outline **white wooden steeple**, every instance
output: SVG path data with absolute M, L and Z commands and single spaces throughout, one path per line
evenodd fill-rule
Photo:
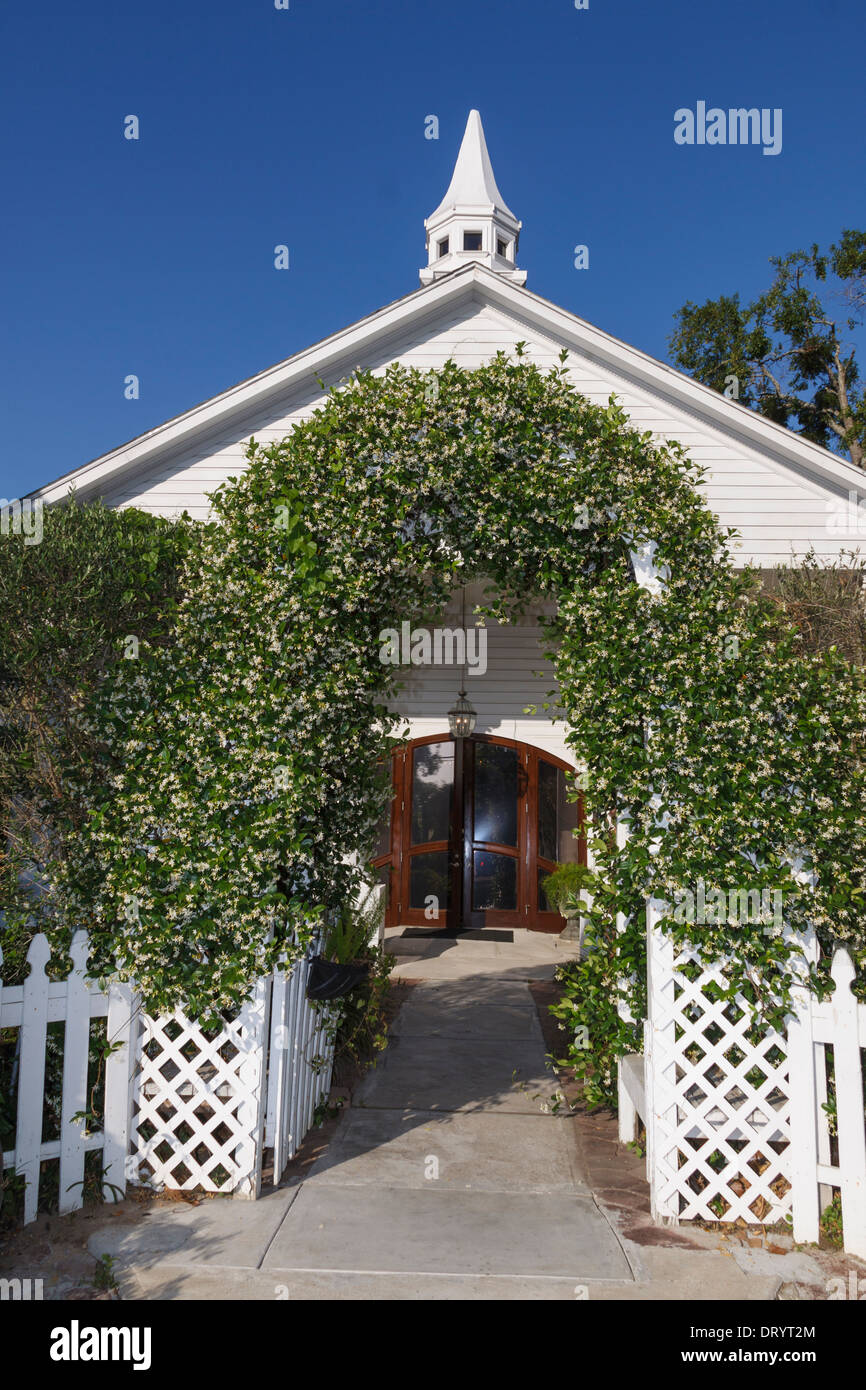
M 426 221 L 428 265 L 420 271 L 421 284 L 427 285 L 470 262 L 481 263 L 517 285 L 525 284 L 526 272 L 516 268 L 515 264 L 521 224 L 508 207 L 497 186 L 489 155 L 479 112 L 472 109 L 469 116 L 451 182 L 441 203 Z

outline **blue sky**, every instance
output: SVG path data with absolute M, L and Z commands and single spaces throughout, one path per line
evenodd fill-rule
M 20 496 L 416 288 L 424 254 L 423 222 L 445 191 L 470 107 L 480 108 L 500 191 L 524 224 L 519 257 L 531 289 L 659 358 L 666 358 L 673 313 L 683 303 L 739 289 L 746 297 L 766 287 L 769 257 L 865 224 L 863 72 L 866 10 L 860 0 L 728 0 L 712 5 L 691 0 L 592 0 L 584 12 L 570 0 L 292 0 L 286 12 L 267 0 L 151 0 L 139 5 L 10 0 L 0 23 L 0 258 L 3 312 L 0 318 L 0 498 Z M 673 142 L 674 110 L 697 103 L 783 109 L 783 149 L 775 158 L 754 147 L 680 147 Z M 290 247 L 290 271 L 273 269 L 275 244 Z M 573 246 L 590 247 L 590 269 L 573 268 Z M 124 377 L 140 377 L 140 400 L 124 400 Z M 127 114 L 140 118 L 139 141 L 122 138 Z M 428 114 L 440 117 L 439 141 L 423 138 Z

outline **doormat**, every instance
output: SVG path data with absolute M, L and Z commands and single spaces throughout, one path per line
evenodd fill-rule
M 401 933 L 401 937 L 407 937 L 438 938 L 454 940 L 458 934 L 451 930 L 445 929 L 430 929 L 418 927 L 404 927 Z
M 401 933 L 401 937 L 439 938 L 453 940 L 482 940 L 514 943 L 513 931 L 491 929 L 484 929 L 456 932 L 445 929 L 429 929 L 418 927 L 405 927 Z

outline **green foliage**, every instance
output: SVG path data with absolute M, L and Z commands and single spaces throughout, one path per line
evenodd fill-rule
M 384 912 L 384 900 L 371 891 L 357 908 L 342 907 L 325 929 L 324 954 L 329 958 L 343 964 L 352 962 L 361 958 L 365 949 L 381 926 Z
M 841 1196 L 841 1190 L 834 1190 L 832 1201 L 821 1214 L 820 1225 L 821 1232 L 830 1245 L 840 1249 L 844 1247 L 844 1235 Z
M 319 1128 L 329 1119 L 337 1118 L 342 1111 L 344 1102 L 341 1096 L 332 1104 L 328 1096 L 324 1096 L 316 1106 L 313 1113 L 313 1126 Z
M 109 1291 L 117 1288 L 117 1281 L 114 1268 L 117 1263 L 117 1258 L 105 1253 L 98 1258 L 93 1278 L 93 1284 L 96 1289 L 103 1291 Z
M 101 503 L 79 504 L 73 500 L 44 511 L 42 542 L 25 546 L 23 536 L 0 536 L 0 912 L 5 918 L 2 976 L 8 984 L 23 979 L 27 947 L 34 932 L 54 918 L 52 887 L 82 824 L 105 794 L 117 767 L 117 751 L 107 742 L 101 721 L 94 719 L 93 701 L 107 673 L 132 647 L 128 637 L 155 646 L 168 642 L 177 602 L 180 562 L 190 549 L 194 533 L 189 520 L 170 522 L 133 509 L 113 512 Z M 54 972 L 65 973 L 64 938 L 53 923 Z M 86 925 L 86 907 L 78 925 Z
M 400 674 L 378 659 L 382 629 L 437 619 L 455 586 L 478 577 L 491 586 L 479 614 L 508 621 L 533 598 L 555 601 L 557 615 L 543 626 L 559 687 L 551 706 L 588 771 L 587 813 L 597 839 L 592 928 L 599 949 L 578 967 L 571 1019 L 588 1029 L 598 1094 L 609 1091 L 614 1056 L 638 1046 L 638 1030 L 617 1018 L 619 996 L 643 1017 L 645 898 L 674 902 L 675 891 L 698 882 L 784 890 L 786 921 L 795 929 L 814 921 L 824 941 L 845 940 L 860 963 L 866 949 L 863 910 L 866 839 L 862 750 L 866 696 L 863 675 L 838 653 L 803 654 L 772 603 L 732 569 L 728 542 L 695 488 L 701 474 L 679 445 L 633 429 L 615 401 L 595 407 L 575 390 L 562 367 L 549 373 L 501 354 L 474 372 L 447 363 L 430 394 L 428 374 L 394 365 L 380 375 L 357 374 L 279 444 L 249 447 L 248 468 L 213 499 L 218 518 L 182 571 L 172 642 L 143 642 L 139 662 L 119 661 L 100 685 L 91 717 L 115 763 L 57 878 L 53 902 L 74 926 L 87 919 L 96 970 L 120 968 L 141 985 L 148 1010 L 162 1013 L 181 1000 L 192 1015 L 238 1006 L 263 969 L 305 948 L 313 930 L 363 891 L 381 812 L 390 794 L 390 753 L 401 733 L 388 709 L 399 696 Z M 790 997 L 792 948 L 786 934 L 727 922 L 702 927 L 679 922 L 671 909 L 660 929 L 697 947 L 706 960 L 732 957 L 731 992 L 741 991 L 756 1011 L 781 1019 Z M 634 583 L 630 551 L 650 540 L 670 582 L 656 595 Z M 619 847 L 608 833 L 617 816 L 631 833 Z
M 866 232 L 849 229 L 824 253 L 817 245 L 771 260 L 775 273 L 769 290 L 747 305 L 741 305 L 738 294 L 723 296 L 700 305 L 688 301 L 675 315 L 677 326 L 669 341 L 676 364 L 719 392 L 732 391 L 731 376 L 737 377 L 739 402 L 825 446 L 846 454 L 862 468 L 866 449 L 866 400 L 850 335 L 863 322 L 866 309 Z
M 616 892 L 598 873 L 594 878 L 592 907 L 586 912 L 585 941 L 592 941 L 593 949 L 580 960 L 570 961 L 557 970 L 557 979 L 563 987 L 561 1000 L 550 1009 L 569 1037 L 564 1059 L 582 1084 L 584 1097 L 590 1106 L 616 1104 L 618 1057 L 626 1053 L 642 1051 L 642 1025 L 646 1004 L 645 936 L 630 923 L 623 933 L 616 932 Z M 619 1003 L 627 1004 L 637 1022 L 631 1024 L 619 1016 Z M 600 844 L 596 853 L 603 855 Z
M 785 618 L 797 628 L 796 650 L 817 655 L 834 649 L 853 664 L 866 665 L 866 560 L 857 552 L 848 552 L 831 560 L 819 557 L 812 550 L 795 565 L 777 567 L 767 585 L 769 594 L 778 604 Z
M 336 1012 L 331 1030 L 334 1041 L 334 1082 L 339 1085 L 344 1078 L 351 1079 L 374 1063 L 377 1056 L 387 1045 L 386 1003 L 391 986 L 390 975 L 394 960 L 383 948 L 366 946 L 354 957 L 369 964 L 368 974 L 350 993 L 331 1006 Z
M 596 879 L 595 874 L 587 867 L 578 863 L 565 863 L 560 865 L 542 880 L 542 887 L 545 895 L 553 910 L 566 917 L 572 916 L 585 909 L 586 903 L 583 894 L 592 892 Z

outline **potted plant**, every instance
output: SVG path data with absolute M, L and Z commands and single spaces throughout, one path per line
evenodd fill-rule
M 316 1001 L 337 999 L 348 994 L 365 979 L 369 971 L 369 962 L 360 958 L 376 929 L 378 917 L 382 909 L 380 902 L 370 895 L 364 904 L 355 908 L 344 908 L 325 926 L 323 947 L 326 954 L 312 957 L 306 992 L 308 998 Z
M 593 947 L 585 941 L 585 920 L 583 915 L 589 911 L 590 905 L 581 895 L 592 892 L 598 877 L 585 865 L 577 863 L 565 863 L 560 865 L 542 881 L 542 888 L 550 905 L 565 918 L 566 924 L 560 935 L 561 940 L 578 942 L 581 959 Z

